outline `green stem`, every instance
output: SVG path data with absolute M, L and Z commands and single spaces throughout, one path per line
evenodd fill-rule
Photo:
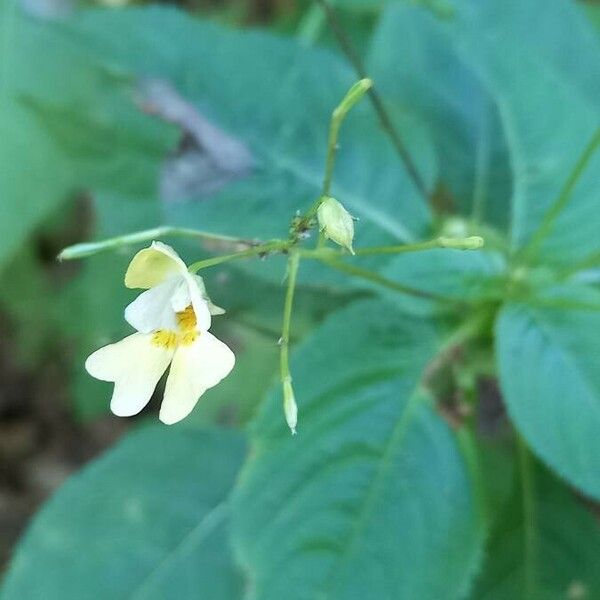
M 532 458 L 528 448 L 521 436 L 517 434 L 517 444 L 519 468 L 522 494 L 524 559 L 524 600 L 536 600 L 536 582 L 537 578 L 536 571 L 536 540 L 535 529 L 536 525 L 535 508 L 535 487 Z
M 472 236 L 465 238 L 455 238 L 439 237 L 428 241 L 411 244 L 388 246 L 359 248 L 355 250 L 355 256 L 361 256 L 383 254 L 395 254 L 419 251 L 438 248 L 447 248 L 463 250 L 472 250 L 480 248 L 484 245 L 484 239 L 478 236 Z
M 195 262 L 188 267 L 189 271 L 194 273 L 202 269 L 234 260 L 267 254 L 275 252 L 285 252 L 292 246 L 292 242 L 281 240 L 276 240 L 262 244 L 231 254 L 218 256 Z
M 334 110 L 331 117 L 328 140 L 326 164 L 322 190 L 322 196 L 326 197 L 330 196 L 330 190 L 338 144 L 339 131 L 344 119 L 352 108 L 372 86 L 372 81 L 367 78 L 362 78 L 350 88 L 341 102 Z
M 527 303 L 529 307 L 535 308 L 539 307 L 544 308 L 548 308 L 558 310 L 571 310 L 600 312 L 600 303 L 597 303 L 557 298 L 547 298 L 533 297 L 531 298 L 527 298 Z
M 284 411 L 288 424 L 293 434 L 296 433 L 297 410 L 292 385 L 292 378 L 289 366 L 289 351 L 290 331 L 294 297 L 300 260 L 300 254 L 296 251 L 292 251 L 288 259 L 287 284 L 283 315 L 282 330 L 280 341 L 280 374 L 283 391 Z
M 301 20 L 297 30 L 297 37 L 302 41 L 309 45 L 313 45 L 317 41 L 321 34 L 325 21 L 323 13 L 318 6 L 312 4 Z
M 493 319 L 488 311 L 484 310 L 472 315 L 467 319 L 448 336 L 444 341 L 438 355 L 452 350 L 479 335 L 484 331 L 486 323 Z
M 291 237 L 296 243 L 300 234 L 310 229 L 314 226 L 313 220 L 321 204 L 330 194 L 336 155 L 338 146 L 339 131 L 344 119 L 352 108 L 372 86 L 372 80 L 365 78 L 355 83 L 348 91 L 340 103 L 334 110 L 331 117 L 328 138 L 326 162 L 321 195 L 315 200 L 306 213 L 296 218 L 291 227 Z
M 570 276 L 578 272 L 596 267 L 600 265 L 600 252 L 596 252 L 573 264 L 566 268 L 559 270 L 560 276 L 565 278 Z
M 395 149 L 415 186 L 425 200 L 429 201 L 429 195 L 425 183 L 400 135 L 395 128 L 384 104 L 376 89 L 372 87 L 369 92 L 370 99 L 378 117 L 382 127 L 389 137 Z M 341 48 L 356 72 L 357 76 L 363 79 L 368 77 L 366 70 L 360 57 L 338 19 L 335 10 L 328 0 L 317 0 L 323 9 L 333 32 L 336 37 Z
M 355 250 L 354 256 L 363 256 L 408 253 L 440 248 L 446 248 L 462 250 L 474 250 L 480 248 L 484 245 L 484 239 L 478 236 L 474 236 L 466 238 L 452 238 L 440 237 L 427 241 L 410 244 L 388 246 L 368 247 L 360 248 Z M 303 249 L 299 250 L 303 257 L 321 260 L 334 260 L 339 258 L 348 257 L 348 252 L 318 245 L 315 249 Z
M 311 226 L 311 221 L 317 212 L 320 205 L 330 194 L 336 155 L 338 147 L 339 132 L 344 119 L 352 108 L 372 85 L 372 81 L 368 79 L 364 78 L 355 83 L 348 91 L 340 103 L 332 113 L 329 129 L 325 171 L 322 187 L 322 193 L 314 202 L 309 209 L 301 219 L 301 226 L 306 227 Z
M 579 157 L 572 172 L 571 172 L 559 194 L 544 216 L 542 222 L 537 230 L 524 250 L 523 254 L 530 257 L 538 251 L 543 241 L 551 232 L 555 225 L 557 218 L 571 200 L 574 189 L 594 154 L 600 145 L 600 126 L 595 132 Z
M 442 247 L 439 244 L 437 239 L 411 244 L 388 246 L 356 248 L 355 253 L 356 256 L 366 256 L 384 254 L 397 254 L 421 251 L 438 248 Z
M 210 241 L 224 242 L 239 245 L 255 246 L 258 242 L 222 235 L 214 234 L 193 229 L 165 226 L 155 228 L 95 242 L 83 243 L 73 245 L 66 248 L 58 255 L 58 260 L 73 260 L 93 255 L 98 253 L 163 237 L 184 237 L 195 238 Z
M 341 272 L 372 282 L 385 288 L 400 293 L 422 298 L 461 305 L 462 301 L 449 298 L 401 284 L 382 276 L 375 272 L 342 262 L 335 260 L 330 257 L 319 258 L 324 264 Z M 317 258 L 315 254 L 313 257 Z

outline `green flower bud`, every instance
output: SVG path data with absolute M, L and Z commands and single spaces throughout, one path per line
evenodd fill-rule
M 320 231 L 329 239 L 343 247 L 347 248 L 353 255 L 354 253 L 352 246 L 354 234 L 354 225 L 352 217 L 340 202 L 331 197 L 326 197 L 319 206 L 317 213 Z
M 297 417 L 297 407 L 290 377 L 283 380 L 283 388 L 284 402 L 283 402 L 285 417 L 288 425 L 293 435 L 296 435 Z
M 479 236 L 472 236 L 470 237 L 457 239 L 446 237 L 439 237 L 437 240 L 439 247 L 463 250 L 475 250 L 484 246 L 484 239 Z

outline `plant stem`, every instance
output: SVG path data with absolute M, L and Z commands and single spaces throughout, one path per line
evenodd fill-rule
M 295 434 L 297 415 L 296 405 L 292 387 L 292 378 L 289 366 L 289 346 L 291 322 L 294 297 L 300 260 L 300 254 L 296 251 L 291 251 L 288 261 L 287 284 L 283 315 L 282 332 L 280 340 L 280 373 L 283 392 L 284 406 L 284 410 L 288 424 L 293 434 Z
M 525 442 L 521 436 L 517 433 L 517 445 L 522 494 L 524 559 L 524 600 L 536 600 L 536 543 L 535 526 L 535 487 L 531 455 Z
M 341 272 L 363 279 L 370 281 L 390 290 L 412 296 L 456 304 L 463 304 L 462 301 L 449 298 L 401 284 L 382 276 L 375 272 L 342 262 L 336 260 L 329 257 L 324 258 L 320 258 L 321 262 Z
M 429 200 L 429 194 L 423 179 L 420 175 L 411 156 L 400 135 L 395 128 L 381 98 L 373 86 L 369 92 L 371 101 L 383 128 L 389 137 L 395 149 L 406 168 L 409 175 L 415 186 L 425 200 Z M 356 72 L 357 76 L 363 79 L 368 77 L 361 59 L 338 19 L 335 11 L 328 0 L 317 0 L 323 9 L 333 32 L 336 37 L 341 48 Z
M 439 237 L 428 241 L 411 244 L 388 246 L 359 248 L 355 250 L 355 256 L 362 256 L 380 254 L 395 254 L 439 248 L 449 248 L 463 250 L 472 250 L 480 248 L 484 245 L 484 239 L 478 236 L 463 238 L 455 238 Z
M 216 241 L 239 245 L 256 246 L 259 242 L 205 232 L 193 229 L 165 226 L 155 228 L 137 232 L 96 242 L 82 243 L 73 245 L 66 248 L 58 255 L 58 260 L 73 260 L 93 255 L 98 253 L 163 237 L 184 237 L 197 238 L 209 241 Z
M 539 249 L 543 241 L 551 232 L 555 225 L 557 218 L 571 200 L 574 189 L 597 149 L 600 147 L 600 127 L 598 127 L 576 162 L 574 169 L 572 170 L 558 196 L 545 214 L 539 227 L 523 251 L 523 255 L 529 257 L 535 254 Z
M 596 267 L 600 264 L 600 252 L 596 252 L 594 253 L 562 270 L 558 270 L 560 275 L 565 278 L 570 276 L 580 271 L 582 271 Z
M 366 256 L 382 254 L 398 254 L 440 248 L 440 246 L 437 239 L 411 244 L 388 246 L 356 248 L 355 253 L 356 256 Z
M 332 181 L 336 155 L 338 147 L 339 132 L 342 124 L 348 113 L 352 108 L 372 86 L 372 80 L 365 78 L 355 83 L 348 91 L 338 106 L 333 110 L 330 122 L 327 147 L 326 162 L 321 194 L 315 201 L 301 220 L 303 226 L 310 226 L 311 221 L 324 199 L 330 196 L 331 185 Z
M 351 87 L 341 102 L 334 110 L 331 117 L 328 140 L 326 166 L 322 189 L 322 194 L 325 198 L 330 195 L 330 190 L 338 144 L 339 131 L 343 121 L 351 109 L 372 86 L 372 81 L 367 78 L 362 78 Z
M 484 329 L 484 325 L 488 322 L 493 322 L 493 319 L 487 311 L 480 311 L 473 314 L 451 333 L 444 341 L 439 355 L 453 349 L 463 344 L 467 341 L 481 334 Z
M 286 252 L 292 246 L 292 242 L 285 240 L 273 240 L 273 241 L 265 243 L 231 254 L 218 256 L 203 260 L 198 261 L 192 264 L 188 268 L 189 271 L 194 273 L 202 269 L 238 259 L 262 255 L 266 255 L 273 252 Z
M 463 238 L 452 238 L 440 237 L 427 241 L 400 245 L 367 247 L 356 249 L 353 256 L 361 256 L 408 253 L 440 248 L 448 248 L 462 250 L 474 250 L 480 248 L 484 245 L 484 239 L 478 236 Z M 340 258 L 347 257 L 349 253 L 336 249 L 322 246 L 318 246 L 314 249 L 310 250 L 300 249 L 302 256 L 320 260 L 333 260 Z
M 323 13 L 316 4 L 312 4 L 301 20 L 297 30 L 297 37 L 308 45 L 313 45 L 320 35 L 325 21 Z

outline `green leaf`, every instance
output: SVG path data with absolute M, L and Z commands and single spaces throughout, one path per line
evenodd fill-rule
M 409 108 L 420 107 L 419 112 L 428 121 L 440 153 L 444 157 L 441 176 L 457 197 L 487 197 L 491 207 L 503 207 L 510 191 L 507 163 L 512 171 L 512 205 L 510 224 L 513 249 L 522 248 L 530 241 L 545 214 L 559 196 L 581 153 L 600 123 L 600 110 L 597 99 L 600 88 L 600 41 L 580 8 L 568 0 L 551 0 L 540 10 L 539 0 L 456 0 L 453 18 L 442 22 L 416 8 L 392 7 L 385 14 L 375 40 L 371 62 L 375 75 L 380 68 L 383 90 Z M 543 259 L 567 264 L 598 249 L 596 198 L 600 190 L 596 174 L 600 164 L 600 156 L 596 153 L 574 187 L 566 207 L 560 214 L 541 248 Z
M 598 433 L 600 426 L 600 364 L 598 360 L 598 333 L 600 326 L 600 292 L 580 286 L 575 288 L 562 287 L 549 290 L 540 298 L 532 300 L 538 304 L 510 303 L 501 310 L 496 327 L 496 340 L 501 384 L 507 406 L 513 421 L 536 453 L 562 476 L 589 495 L 600 498 L 600 440 Z
M 228 505 L 226 499 L 244 454 L 244 443 L 237 434 L 214 430 L 193 431 L 177 428 L 153 427 L 131 434 L 115 448 L 67 482 L 39 513 L 19 546 L 5 581 L 2 599 L 78 600 L 103 598 L 126 599 L 172 599 L 195 598 L 200 594 L 207 598 L 229 600 L 242 597 L 243 581 L 233 565 L 228 546 Z
M 600 106 L 597 101 L 600 90 L 600 41 L 580 8 L 568 0 L 549 0 L 542 11 L 537 0 L 496 0 L 489 2 L 462 0 L 457 15 L 454 34 L 463 56 L 470 61 L 498 105 L 509 148 L 514 177 L 512 200 L 511 233 L 513 248 L 521 248 L 529 242 L 544 216 L 560 194 L 585 147 L 600 123 Z M 566 207 L 559 215 L 552 230 L 540 247 L 543 258 L 558 263 L 568 263 L 599 249 L 596 199 L 600 191 L 600 184 L 596 174 L 600 166 L 600 154 L 596 153 L 577 181 Z
M 594 25 L 598 33 L 600 33 L 600 6 L 594 5 L 596 4 L 586 3 L 585 6 L 586 11 L 589 18 Z
M 65 198 L 68 190 L 68 170 L 65 164 L 55 159 L 56 148 L 50 139 L 40 131 L 18 104 L 16 100 L 20 85 L 20 80 L 36 66 L 35 54 L 28 50 L 20 33 L 17 2 L 13 0 L 1 0 L 0 5 L 0 41 L 2 48 L 0 59 L 0 161 L 0 197 L 4 208 L 0 222 L 0 268 L 13 255 L 28 236 Z
M 504 258 L 499 253 L 483 250 L 467 251 L 444 249 L 434 249 L 426 251 L 403 254 L 394 257 L 382 271 L 383 275 L 394 282 L 438 296 L 459 301 L 474 301 L 502 297 L 502 283 L 506 267 Z M 439 303 L 421 298 L 408 297 L 402 299 L 402 306 L 407 310 L 422 314 L 427 314 L 439 308 Z
M 47 297 L 52 291 L 47 275 L 34 249 L 25 245 L 7 264 L 0 279 L 0 308 L 9 317 L 14 330 L 19 333 L 15 337 L 17 359 L 31 367 L 47 360 L 52 345 L 50 342 L 56 338 L 56 312 L 54 304 L 48 305 Z
M 157 173 L 166 155 L 176 143 L 177 131 L 170 125 L 146 114 L 135 104 L 131 89 L 134 81 L 129 73 L 119 65 L 108 61 L 98 62 L 95 51 L 62 25 L 19 14 L 17 23 L 22 56 L 19 66 L 22 70 L 16 82 L 15 96 L 23 108 L 29 111 L 28 120 L 35 124 L 42 135 L 53 140 L 58 148 L 57 159 L 67 166 L 71 188 L 83 187 L 109 191 L 139 198 L 157 194 L 159 180 Z
M 459 598 L 466 590 L 479 560 L 482 532 L 467 465 L 452 432 L 437 415 L 427 394 L 419 388 L 420 375 L 439 347 L 437 333 L 430 324 L 397 312 L 392 304 L 366 300 L 334 314 L 294 355 L 292 370 L 299 409 L 298 436 L 291 436 L 283 418 L 280 389 L 275 389 L 253 426 L 251 459 L 243 470 L 234 498 L 234 534 L 239 555 L 250 575 L 254 598 L 335 598 L 420 599 Z
M 70 23 L 69 28 L 88 52 L 94 52 L 99 66 L 116 65 L 134 81 L 141 77 L 138 94 L 151 93 L 150 103 L 164 112 L 165 107 L 185 109 L 184 127 L 192 127 L 199 117 L 215 129 L 204 135 L 204 171 L 175 197 L 162 198 L 166 222 L 202 225 L 203 229 L 244 236 L 268 237 L 286 235 L 289 221 L 296 211 L 307 208 L 319 193 L 322 178 L 330 114 L 354 80 L 353 73 L 334 53 L 308 48 L 292 40 L 277 38 L 263 32 L 235 32 L 201 22 L 176 11 L 158 8 L 112 11 L 87 11 Z M 361 219 L 360 242 L 409 239 L 419 236 L 429 225 L 429 212 L 405 173 L 367 102 L 360 104 L 347 119 L 341 134 L 342 150 L 339 155 L 332 193 Z M 431 186 L 435 177 L 435 167 L 428 143 L 418 122 L 408 117 L 402 122 L 408 142 L 416 151 L 418 166 Z M 85 155 L 93 150 L 94 128 L 83 128 L 80 135 L 83 144 L 87 135 L 89 146 L 79 145 L 79 152 Z M 236 144 L 232 157 L 222 157 L 217 153 L 224 136 Z M 251 170 L 234 163 L 241 160 L 240 142 L 252 156 Z M 223 174 L 212 189 L 207 188 L 210 175 Z
M 389 0 L 329 0 L 329 3 L 338 10 L 361 10 L 375 12 L 384 8 L 385 5 L 389 3 Z M 429 10 L 439 18 L 446 18 L 452 16 L 453 10 L 451 0 L 402 0 L 403 3 L 421 6 Z
M 104 187 L 139 196 L 156 193 L 159 162 L 174 143 L 172 128 L 145 115 L 131 103 L 131 85 L 125 74 L 109 66 L 98 66 L 81 45 L 68 38 L 60 27 L 25 16 L 16 0 L 1 0 L 0 17 L 3 52 L 0 65 L 0 161 L 4 166 L 0 175 L 0 194 L 7 208 L 0 223 L 0 265 L 15 252 L 28 236 L 74 190 L 84 185 Z
M 414 111 L 426 121 L 432 134 L 439 159 L 441 184 L 450 195 L 448 208 L 489 220 L 503 228 L 508 223 L 508 208 L 512 179 L 506 144 L 501 127 L 496 103 L 482 84 L 477 74 L 461 52 L 452 36 L 453 21 L 441 20 L 428 11 L 416 6 L 419 2 L 389 2 L 374 35 L 369 55 L 369 72 L 390 105 Z
M 510 506 L 501 514 L 486 553 L 486 562 L 472 594 L 472 600 L 512 600 L 526 597 L 524 590 L 526 577 L 532 578 L 534 598 L 538 600 L 592 599 L 600 596 L 600 578 L 597 567 L 600 554 L 600 531 L 597 520 L 563 487 L 547 474 L 539 470 L 534 473 L 534 504 L 532 513 L 524 513 L 521 492 L 514 497 Z M 527 553 L 527 528 L 532 528 L 534 534 L 530 540 L 533 552 Z

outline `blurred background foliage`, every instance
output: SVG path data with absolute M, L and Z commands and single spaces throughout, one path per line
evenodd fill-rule
M 278 392 L 270 391 L 276 378 L 285 261 L 272 258 L 208 270 L 205 278 L 213 301 L 228 310 L 213 328 L 237 353 L 233 375 L 206 396 L 180 428 L 143 427 L 65 486 L 33 524 L 4 587 L 2 598 L 242 598 L 313 598 L 333 549 L 307 534 L 311 526 L 336 538 L 346 525 L 336 512 L 315 517 L 322 501 L 352 516 L 354 497 L 335 497 L 348 481 L 320 480 L 323 461 L 344 472 L 350 456 L 368 463 L 380 440 L 379 419 L 401 419 L 414 394 L 420 397 L 413 433 L 401 442 L 410 460 L 393 455 L 388 462 L 409 482 L 382 494 L 378 528 L 369 539 L 387 560 L 412 565 L 379 588 L 364 589 L 365 582 L 382 581 L 366 562 L 362 578 L 352 571 L 352 553 L 323 598 L 525 599 L 524 587 L 536 572 L 536 600 L 600 598 L 600 539 L 596 514 L 600 476 L 585 469 L 600 454 L 555 461 L 549 441 L 513 406 L 511 412 L 547 464 L 586 495 L 572 490 L 533 458 L 519 456 L 493 368 L 492 329 L 472 347 L 459 347 L 437 365 L 434 396 L 423 399 L 416 378 L 440 348 L 439 336 L 466 314 L 443 314 L 433 329 L 420 320 L 438 311 L 435 302 L 396 295 L 372 301 L 373 288 L 314 264 L 302 264 L 293 329 L 294 343 L 304 341 L 295 361 L 303 425 L 315 452 L 294 456 L 281 420 Z M 88 377 L 82 365 L 89 352 L 128 333 L 122 309 L 134 296 L 122 283 L 133 249 L 98 255 L 79 263 L 58 263 L 54 257 L 68 244 L 164 225 L 180 225 L 245 237 L 285 236 L 290 217 L 319 193 L 329 114 L 356 77 L 319 3 L 307 0 L 183 0 L 172 7 L 112 0 L 96 3 L 65 0 L 1 0 L 0 223 L 0 520 L 4 560 L 36 507 L 72 473 L 130 429 L 155 418 L 158 404 L 129 422 L 108 416 L 109 387 Z M 600 7 L 597 2 L 497 0 L 483 8 L 468 0 L 336 0 L 338 20 L 375 81 L 424 181 L 428 203 L 405 171 L 367 102 L 357 108 L 344 131 L 334 191 L 358 217 L 356 245 L 396 243 L 437 235 L 485 234 L 487 252 L 469 254 L 439 251 L 394 259 L 369 258 L 360 263 L 406 286 L 477 303 L 490 323 L 503 298 L 508 249 L 529 240 L 599 121 Z M 555 268 L 573 265 L 598 250 L 597 221 L 598 157 L 577 190 L 579 200 L 560 222 L 529 277 L 546 283 Z M 507 373 L 538 371 L 544 344 L 528 336 L 523 324 L 543 313 L 515 303 L 498 323 L 506 332 L 498 347 Z M 254 452 L 233 498 L 235 562 L 229 547 L 229 508 L 223 508 L 244 458 L 246 440 L 238 431 L 215 432 L 214 426 L 240 430 L 249 423 Z M 514 474 L 520 460 L 529 460 L 536 480 L 535 557 L 530 556 L 526 482 Z M 564 344 L 592 361 L 599 353 L 586 331 L 598 318 L 576 323 L 561 315 L 552 325 L 560 335 L 566 322 L 580 336 Z M 98 543 L 65 581 L 64 564 L 93 537 L 109 530 L 116 541 L 112 562 Z M 192 261 L 225 249 L 177 239 L 181 255 Z M 286 569 L 273 576 L 269 563 L 285 562 L 299 547 L 308 555 L 299 572 Z M 340 456 L 315 434 L 328 429 L 352 448 Z M 598 273 L 593 268 L 581 275 L 591 304 L 596 301 Z M 427 508 L 434 532 L 423 530 L 415 502 Z M 382 532 L 393 525 L 404 533 L 403 545 L 392 542 Z M 377 404 L 367 383 L 373 383 L 393 401 Z M 297 495 L 295 513 L 271 515 Z M 302 489 L 312 471 L 315 497 L 308 500 Z M 485 502 L 469 486 L 479 471 Z M 371 357 L 353 353 L 359 347 L 377 346 Z M 400 517 L 389 509 L 389 498 L 404 509 Z M 187 456 L 190 464 L 173 464 L 170 456 Z M 58 543 L 51 534 L 67 531 L 71 537 Z M 105 501 L 117 516 L 97 513 Z M 31 566 L 45 565 L 40 577 L 31 577 Z M 513 399 L 529 385 L 516 381 Z M 575 433 L 566 431 L 565 456 Z M 197 476 L 215 485 L 197 487 Z M 416 574 L 430 568 L 426 583 Z M 366 421 L 351 421 L 353 410 Z M 174 447 L 162 457 L 162 444 Z

